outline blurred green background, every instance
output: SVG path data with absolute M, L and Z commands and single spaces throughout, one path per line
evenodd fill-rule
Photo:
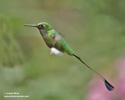
M 92 78 L 94 74 L 86 68 L 76 59 L 65 54 L 61 57 L 51 56 L 50 58 L 49 54 L 50 50 L 45 44 L 43 40 L 40 35 L 38 30 L 34 28 L 24 27 L 24 24 L 36 24 L 40 22 L 47 22 L 52 25 L 54 29 L 55 29 L 62 34 L 69 45 L 76 53 L 80 55 L 83 60 L 104 76 L 111 80 L 113 80 L 116 75 L 115 73 L 114 63 L 118 57 L 122 56 L 125 52 L 125 5 L 125 0 L 1 0 L 0 3 L 0 99 L 3 100 L 80 100 L 84 99 L 87 93 L 88 89 L 88 85 Z M 5 92 L 18 92 L 22 95 L 29 95 L 29 98 L 3 98 Z

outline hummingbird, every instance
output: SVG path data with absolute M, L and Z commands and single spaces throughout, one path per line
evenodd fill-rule
M 58 32 L 54 29 L 53 29 L 51 25 L 50 25 L 46 22 L 40 22 L 42 23 L 38 23 L 37 25 L 23 25 L 25 26 L 34 27 L 38 28 L 38 29 L 40 33 L 43 38 L 43 39 L 48 47 L 50 48 L 50 55 L 55 54 L 56 56 L 60 56 L 64 53 L 69 54 L 67 55 L 73 56 L 79 60 L 81 62 L 92 71 L 98 75 L 104 82 L 106 88 L 110 91 L 112 91 L 114 88 L 114 86 L 109 83 L 104 77 L 93 69 L 81 59 L 79 55 L 78 55 L 68 46 L 61 33 Z

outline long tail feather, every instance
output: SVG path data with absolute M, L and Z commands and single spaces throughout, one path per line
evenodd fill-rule
M 105 85 L 108 90 L 111 91 L 114 89 L 114 85 L 113 87 L 107 80 L 104 80 Z
M 75 54 L 73 54 L 77 59 L 81 61 L 84 65 L 94 72 L 103 79 L 104 82 L 106 87 L 109 91 L 112 91 L 114 88 L 114 86 L 109 83 L 104 77 L 94 70 L 83 61 L 80 57 Z

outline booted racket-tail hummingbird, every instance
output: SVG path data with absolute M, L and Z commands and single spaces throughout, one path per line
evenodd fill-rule
M 50 55 L 54 54 L 57 55 L 62 55 L 64 53 L 68 54 L 68 55 L 76 57 L 79 61 L 80 61 L 87 67 L 92 71 L 94 72 L 103 80 L 106 87 L 109 91 L 112 91 L 114 88 L 114 86 L 109 83 L 105 78 L 93 69 L 82 60 L 79 55 L 78 55 L 68 46 L 63 37 L 60 33 L 53 29 L 52 26 L 45 22 L 41 22 L 41 23 L 36 24 L 38 25 L 23 25 L 26 26 L 39 28 L 37 29 L 39 30 L 41 35 L 43 38 L 43 39 L 48 47 L 49 47 L 51 52 L 50 51 Z

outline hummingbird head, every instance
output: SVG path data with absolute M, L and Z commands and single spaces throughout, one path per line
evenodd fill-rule
M 52 30 L 52 26 L 45 22 L 41 22 L 41 23 L 36 24 L 38 25 L 23 25 L 25 26 L 36 27 L 40 30 L 42 30 L 47 31 Z

